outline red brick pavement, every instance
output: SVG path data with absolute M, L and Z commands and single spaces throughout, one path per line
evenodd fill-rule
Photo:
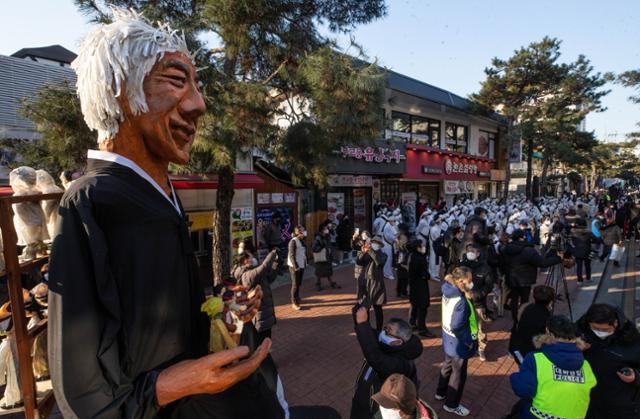
M 292 310 L 289 303 L 289 286 L 284 286 L 274 290 L 278 322 L 273 330 L 274 349 L 273 354 L 283 380 L 287 400 L 292 405 L 328 405 L 337 409 L 344 419 L 348 419 L 355 380 L 363 359 L 355 337 L 350 310 L 355 303 L 355 284 L 350 266 L 337 271 L 334 276 L 343 289 L 316 291 L 313 279 L 306 279 L 301 290 L 304 310 L 297 312 Z M 469 374 L 462 403 L 472 411 L 470 418 L 498 419 L 509 412 L 516 399 L 511 390 L 508 375 L 518 369 L 515 363 L 507 354 L 510 321 L 508 310 L 504 319 L 500 319 L 489 326 L 489 344 L 487 350 L 488 361 L 483 363 L 476 357 L 469 361 Z M 442 403 L 434 399 L 440 364 L 444 358 L 440 339 L 423 339 L 424 351 L 417 364 L 421 384 L 420 397 L 434 407 L 442 418 L 458 417 L 442 410 Z M 394 317 L 408 318 L 408 301 L 395 299 L 395 282 L 386 282 L 390 302 L 384 308 L 385 320 Z M 428 317 L 428 327 L 440 336 L 440 299 L 439 284 L 431 282 L 432 299 Z

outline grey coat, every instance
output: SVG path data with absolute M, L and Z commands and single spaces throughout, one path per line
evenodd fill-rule
M 232 272 L 233 277 L 241 284 L 252 289 L 259 285 L 261 286 L 263 294 L 261 305 L 257 314 L 253 321 L 258 332 L 270 329 L 276 324 L 276 319 L 271 284 L 276 279 L 276 273 L 273 268 L 276 252 L 272 251 L 267 256 L 261 264 L 254 268 L 246 266 L 236 266 Z

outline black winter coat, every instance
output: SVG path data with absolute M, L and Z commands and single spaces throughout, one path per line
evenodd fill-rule
M 466 220 L 466 224 L 463 242 L 465 246 L 473 242 L 473 236 L 476 234 L 481 237 L 487 237 L 487 225 L 486 220 L 481 217 L 476 215 L 472 215 Z
M 410 302 L 412 306 L 423 308 L 430 307 L 430 298 L 428 264 L 425 253 L 424 255 L 414 250 L 409 257 L 409 267 L 408 272 L 410 289 L 409 290 Z
M 416 336 L 412 336 L 410 340 L 401 346 L 390 346 L 379 343 L 375 332 L 367 322 L 355 326 L 356 335 L 365 359 L 357 377 L 355 393 L 352 400 L 351 419 L 372 419 L 377 411 L 377 405 L 372 401 L 371 396 L 379 391 L 383 383 L 391 374 L 398 373 L 410 378 L 419 389 L 417 370 L 414 361 L 422 354 L 423 348 L 422 343 Z
M 554 252 L 548 253 L 544 256 L 537 252 L 532 244 L 522 241 L 513 241 L 505 246 L 503 254 L 505 258 L 507 274 L 507 285 L 514 287 L 525 287 L 534 285 L 537 281 L 538 268 L 551 266 L 561 262 L 561 258 Z
M 538 335 L 544 334 L 546 330 L 546 323 L 551 314 L 546 305 L 534 303 L 530 303 L 523 306 L 519 314 L 519 320 L 514 331 L 512 332 L 509 347 L 509 351 L 519 351 L 523 358 L 527 354 L 534 351 L 533 338 Z
M 362 295 L 358 295 L 359 299 L 365 298 L 366 302 L 372 305 L 384 305 L 387 301 L 383 270 L 385 264 L 388 256 L 380 250 L 376 251 L 370 249 L 366 252 L 359 252 L 355 265 L 362 267 L 362 280 L 364 287 L 361 291 Z
M 472 271 L 473 281 L 473 288 L 471 292 L 474 307 L 479 308 L 486 308 L 487 304 L 487 295 L 492 292 L 494 283 L 493 272 L 487 263 L 483 261 L 470 261 L 465 259 L 460 265 L 461 266 L 467 267 Z
M 570 251 L 571 255 L 578 259 L 587 259 L 591 251 L 592 234 L 590 230 L 591 229 L 582 228 L 578 229 L 574 229 L 574 230 L 571 236 L 571 244 L 568 250 Z
M 337 237 L 336 242 L 338 248 L 342 251 L 347 252 L 352 250 L 352 239 L 354 232 L 354 225 L 350 218 L 344 218 L 337 227 L 336 230 Z
M 327 262 L 315 262 L 315 273 L 316 277 L 321 278 L 327 278 L 333 276 L 332 255 L 332 249 L 329 236 L 323 236 L 320 234 L 316 234 L 312 246 L 312 252 L 317 253 L 321 251 L 322 249 L 326 249 Z
M 640 417 L 640 335 L 631 322 L 625 318 L 624 314 L 619 311 L 618 316 L 619 327 L 613 335 L 605 339 L 598 338 L 591 330 L 589 325 L 584 316 L 577 322 L 578 331 L 582 334 L 584 340 L 592 346 L 584 352 L 584 357 L 590 364 L 597 379 L 598 383 L 591 393 L 591 403 L 587 419 L 636 419 Z M 636 380 L 632 383 L 624 383 L 615 372 L 625 367 L 635 369 Z

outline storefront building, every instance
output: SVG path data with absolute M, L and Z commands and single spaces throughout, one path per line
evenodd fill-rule
M 327 210 L 327 218 L 335 222 L 340 214 L 347 214 L 354 223 L 354 226 L 362 231 L 371 229 L 374 204 L 380 200 L 380 180 L 396 176 L 402 176 L 406 169 L 407 154 L 404 142 L 395 140 L 377 140 L 368 145 L 363 146 L 345 145 L 335 152 L 335 157 L 328 160 L 327 171 L 330 173 L 327 192 L 320 192 L 319 207 Z
M 385 138 L 389 140 L 402 141 L 406 148 L 406 169 L 401 176 L 381 180 L 380 200 L 387 203 L 399 202 L 405 206 L 415 206 L 417 217 L 426 206 L 432 206 L 442 196 L 450 206 L 461 197 L 480 199 L 497 196 L 503 175 L 504 152 L 500 146 L 502 137 L 507 129 L 500 115 L 485 116 L 474 113 L 468 100 L 447 91 L 393 72 L 389 72 L 384 112 L 386 121 Z

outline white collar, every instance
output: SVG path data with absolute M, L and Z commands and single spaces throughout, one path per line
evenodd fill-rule
M 152 185 L 164 198 L 168 200 L 171 205 L 175 208 L 179 215 L 182 215 L 182 213 L 175 194 L 172 184 L 169 182 L 171 189 L 171 197 L 169 197 L 159 184 L 146 172 L 139 166 L 136 163 L 129 159 L 116 153 L 99 150 L 88 150 L 87 157 L 94 160 L 100 160 L 112 162 L 129 168 Z

